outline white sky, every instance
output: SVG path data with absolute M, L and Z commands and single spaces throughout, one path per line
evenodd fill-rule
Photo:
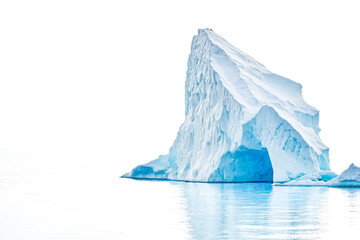
M 82 151 L 93 156 L 98 161 L 106 161 L 109 167 L 117 168 L 120 175 L 138 164 L 147 162 L 168 151 L 184 118 L 184 88 L 186 67 L 192 36 L 196 34 L 198 28 L 209 27 L 233 44 L 262 63 L 271 71 L 301 83 L 305 100 L 320 111 L 321 138 L 330 148 L 331 168 L 340 174 L 352 161 L 360 166 L 360 158 L 358 154 L 360 130 L 359 102 L 360 8 L 356 1 L 216 1 L 71 1 L 0 1 L 0 150 L 35 150 Z

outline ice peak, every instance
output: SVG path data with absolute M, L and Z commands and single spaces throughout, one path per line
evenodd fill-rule
M 319 111 L 306 103 L 302 96 L 302 86 L 298 83 L 273 73 L 268 70 L 260 63 L 228 42 L 213 31 L 209 29 L 199 29 L 198 35 L 194 37 L 192 44 L 192 52 L 188 60 L 193 57 L 193 53 L 200 58 L 207 58 L 213 71 L 218 75 L 220 81 L 225 88 L 243 108 L 244 118 L 245 122 L 255 116 L 262 106 L 270 106 L 283 118 L 289 122 L 298 131 L 302 133 L 308 132 L 312 136 L 306 139 L 311 145 L 315 147 L 317 152 L 323 151 L 327 147 L 318 143 L 322 141 L 317 134 L 320 130 L 318 123 L 318 115 Z M 200 54 L 198 49 L 203 49 Z
M 271 72 L 260 63 L 225 40 L 210 29 L 198 29 L 198 35 L 194 36 L 188 61 L 188 66 L 185 88 L 185 120 L 180 128 L 176 139 L 168 154 L 149 163 L 136 168 L 126 177 L 167 179 L 193 181 L 216 182 L 268 181 L 283 182 L 309 176 L 313 179 L 322 179 L 325 172 L 330 171 L 328 149 L 319 138 L 319 114 L 317 110 L 306 103 L 302 96 L 300 84 Z

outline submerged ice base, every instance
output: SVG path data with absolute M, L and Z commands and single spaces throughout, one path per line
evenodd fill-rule
M 149 163 L 137 167 L 122 177 L 207 182 L 235 182 L 264 181 L 284 183 L 295 180 L 328 181 L 337 176 L 330 170 L 329 159 L 329 149 L 324 145 L 319 136 L 319 111 L 307 104 L 302 97 L 302 85 L 270 72 L 261 64 L 226 41 L 210 29 L 200 29 L 193 39 L 189 56 L 185 87 L 185 119 L 171 148 L 168 155 L 162 155 L 157 159 Z

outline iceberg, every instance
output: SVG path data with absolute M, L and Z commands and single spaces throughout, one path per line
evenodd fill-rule
M 327 183 L 328 186 L 333 187 L 360 187 L 360 168 L 356 166 L 356 165 L 352 163 L 347 170 L 346 170 L 340 175 L 338 177 L 334 178 L 328 182 Z
M 132 171 L 122 176 L 131 178 L 208 182 L 271 182 L 282 183 L 297 180 L 317 181 L 326 182 L 338 175 L 330 171 L 329 156 L 329 149 L 321 140 L 319 136 L 319 111 L 305 102 L 302 96 L 302 86 L 298 83 L 269 71 L 260 63 L 225 40 L 210 29 L 199 29 L 197 35 L 193 37 L 190 54 L 188 60 L 185 87 L 185 121 L 180 127 L 176 138 L 167 155 L 162 155 L 158 158 L 146 164 L 135 167 Z

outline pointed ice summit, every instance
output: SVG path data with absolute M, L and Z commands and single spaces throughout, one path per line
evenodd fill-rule
M 319 111 L 307 104 L 302 97 L 302 86 L 296 82 L 273 73 L 268 70 L 261 64 L 226 41 L 210 29 L 200 29 L 192 41 L 185 86 L 185 119 L 171 148 L 168 155 L 162 155 L 157 159 L 144 165 L 138 166 L 122 177 L 209 182 L 235 182 L 258 181 L 283 182 L 299 179 L 319 180 L 328 181 L 337 175 L 329 170 L 329 150 L 323 143 L 319 137 Z

